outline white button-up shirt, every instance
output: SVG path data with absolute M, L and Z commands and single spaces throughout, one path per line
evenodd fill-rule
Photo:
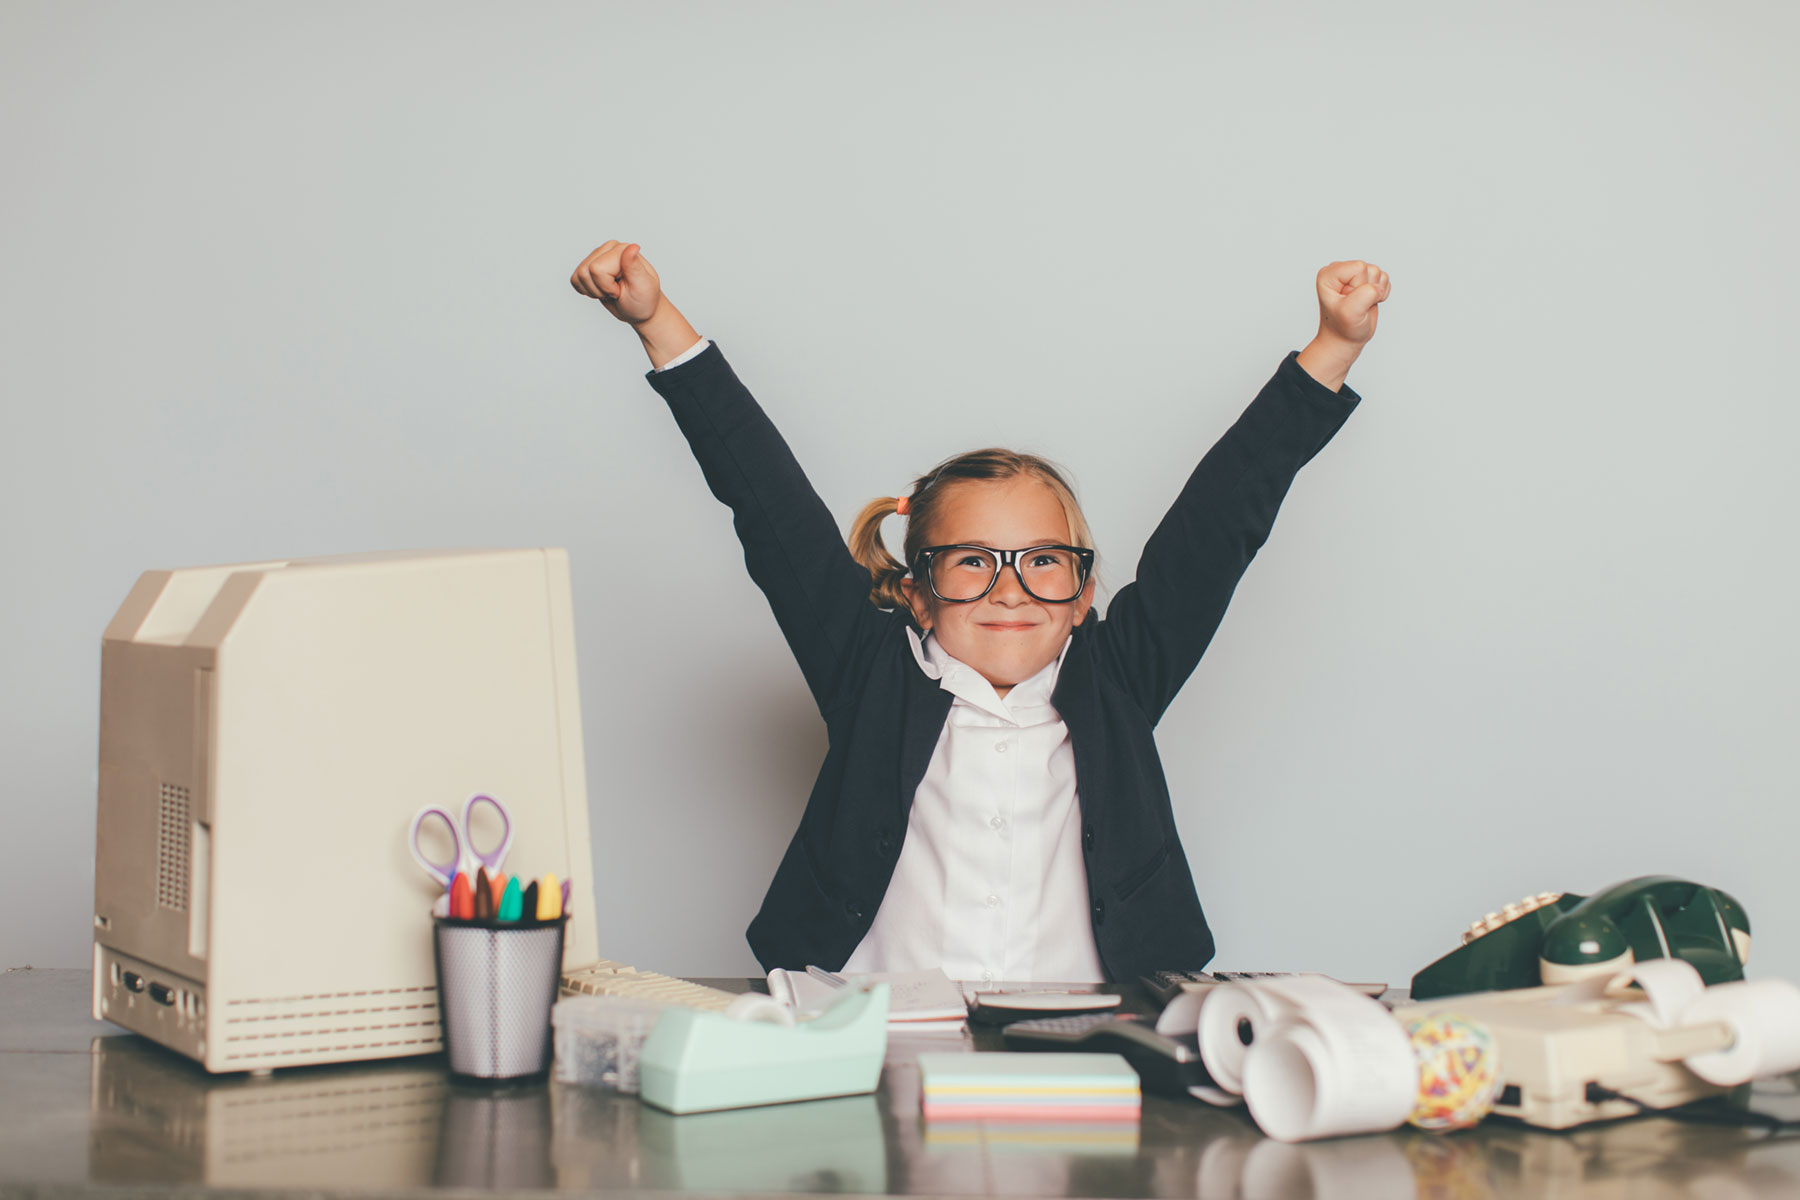
M 919 668 L 955 697 L 924 777 L 916 790 L 898 863 L 872 927 L 843 968 L 852 972 L 923 970 L 940 966 L 952 979 L 1087 982 L 1105 979 L 1089 920 L 1075 765 L 1067 728 L 1051 702 L 1063 655 L 1001 697 L 980 673 L 946 653 L 934 638 L 907 631 Z

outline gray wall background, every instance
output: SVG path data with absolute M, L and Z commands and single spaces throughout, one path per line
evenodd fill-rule
M 1044 453 L 1072 468 L 1116 588 L 1196 459 L 1316 323 L 1313 273 L 1331 259 L 1366 257 L 1394 276 L 1378 335 L 1350 377 L 1366 404 L 1300 479 L 1208 656 L 1160 728 L 1181 829 L 1226 965 L 1404 980 L 1479 915 L 1523 894 L 1670 871 L 1735 891 L 1757 922 L 1759 974 L 1800 975 L 1795 597 L 1797 251 L 1800 11 L 1782 4 L 1212 5 L 953 4 L 107 5 L 10 1 L 0 8 L 0 239 L 0 459 L 5 870 L 0 965 L 83 966 L 89 958 L 99 634 L 145 568 L 419 546 L 561 544 L 572 552 L 603 953 L 664 972 L 753 971 L 743 937 L 824 750 L 822 729 L 717 506 L 653 391 L 635 337 L 566 286 L 572 266 L 606 238 L 641 241 L 673 300 L 722 348 L 780 425 L 841 520 L 951 451 L 999 441 Z

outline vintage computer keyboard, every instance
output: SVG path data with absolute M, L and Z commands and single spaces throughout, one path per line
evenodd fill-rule
M 1280 971 L 1194 971 L 1160 970 L 1148 975 L 1141 976 L 1140 981 L 1159 1006 L 1165 1006 L 1177 995 L 1185 990 L 1200 989 L 1223 983 L 1253 983 L 1260 979 L 1276 979 L 1292 977 L 1296 972 Z M 1345 983 L 1347 987 L 1378 999 L 1389 989 L 1386 983 Z
M 562 977 L 560 991 L 561 996 L 594 995 L 646 1001 L 712 1011 L 724 1011 L 737 997 L 734 993 L 602 959 L 567 972 Z

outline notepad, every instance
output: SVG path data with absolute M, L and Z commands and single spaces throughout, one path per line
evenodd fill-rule
M 844 975 L 848 985 L 887 983 L 890 990 L 889 1028 L 891 1032 L 961 1032 L 968 1012 L 961 990 L 940 968 L 927 971 Z M 769 994 L 804 1017 L 828 1007 L 839 986 L 804 972 L 777 968 L 768 974 Z
M 961 1054 L 921 1054 L 918 1059 L 921 1076 L 921 1106 L 926 1118 L 972 1120 L 1081 1121 L 1137 1120 L 1141 1109 L 1139 1077 L 1122 1056 L 1102 1053 L 1051 1053 L 977 1052 Z

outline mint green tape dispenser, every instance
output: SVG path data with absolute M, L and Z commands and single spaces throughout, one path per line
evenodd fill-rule
M 777 1023 L 688 1009 L 669 1009 L 662 1014 L 643 1045 L 639 1059 L 640 1099 L 676 1115 L 873 1092 L 877 1086 L 886 1049 L 889 988 L 884 982 L 865 989 L 849 988 L 819 1015 L 804 1023 Z

